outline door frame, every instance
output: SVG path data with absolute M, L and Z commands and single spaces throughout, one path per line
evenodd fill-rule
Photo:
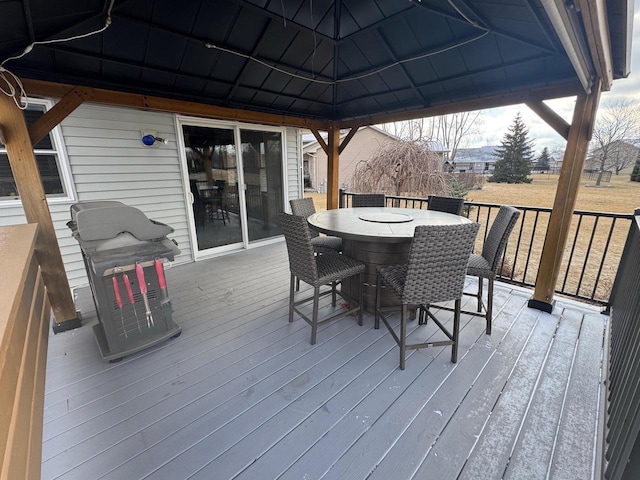
M 284 211 L 288 202 L 287 159 L 287 143 L 286 128 L 257 124 L 227 121 L 182 115 L 174 115 L 176 139 L 179 160 L 179 164 L 182 180 L 188 231 L 190 239 L 192 258 L 196 261 L 282 241 L 282 237 L 275 237 L 249 242 L 245 191 L 246 187 L 244 177 L 240 130 L 254 130 L 276 132 L 281 133 L 282 149 L 282 182 L 284 205 L 282 206 Z M 193 201 L 189 183 L 189 176 L 183 130 L 184 125 L 233 130 L 236 153 L 239 209 L 242 237 L 242 242 L 199 251 L 198 246 L 195 220 L 191 206 Z

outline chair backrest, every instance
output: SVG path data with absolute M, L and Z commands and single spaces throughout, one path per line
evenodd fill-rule
M 479 227 L 478 223 L 467 223 L 456 225 L 438 225 L 416 226 L 409 254 L 408 267 L 402 298 L 403 303 L 416 304 L 425 304 L 460 299 L 463 293 L 467 267 Z
M 317 266 L 313 247 L 311 243 L 311 234 L 305 217 L 292 215 L 282 212 L 278 214 L 282 231 L 284 235 L 286 243 L 291 273 L 295 275 L 302 280 L 309 283 L 312 283 L 318 279 Z
M 491 270 L 495 273 L 499 262 L 507 245 L 508 239 L 520 215 L 520 211 L 511 206 L 503 205 L 495 218 L 483 245 L 482 255 L 487 261 L 491 267 Z
M 429 195 L 428 198 L 428 210 L 440 211 L 457 215 L 461 215 L 464 202 L 464 198 L 447 197 L 443 196 Z
M 312 198 L 300 198 L 298 199 L 293 199 L 289 200 L 289 201 L 293 215 L 302 217 L 307 218 L 312 214 L 316 213 L 315 207 Z
M 292 199 L 289 201 L 293 215 L 305 218 L 305 219 L 316 212 L 314 204 L 313 199 L 309 198 L 302 198 L 298 199 Z M 318 237 L 320 233 L 310 230 L 311 237 Z
M 352 197 L 352 207 L 386 207 L 386 198 L 384 194 L 368 194 L 354 194 Z

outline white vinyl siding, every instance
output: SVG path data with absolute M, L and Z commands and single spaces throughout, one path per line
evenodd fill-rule
M 189 262 L 193 258 L 189 234 L 187 208 L 177 148 L 174 115 L 133 109 L 84 104 L 62 122 L 61 127 L 77 199 L 65 202 L 48 202 L 70 285 L 74 288 L 88 283 L 79 246 L 66 225 L 70 218 L 70 206 L 77 201 L 115 200 L 140 209 L 150 218 L 168 225 L 176 230 L 168 237 L 177 241 L 181 254 L 175 258 L 175 263 Z M 298 198 L 300 190 L 298 164 L 299 129 L 286 128 L 286 141 L 287 169 L 285 190 L 289 198 Z M 26 223 L 21 203 L 0 208 L 0 226 Z M 141 141 L 143 131 L 156 133 L 160 137 L 169 139 L 168 145 L 158 143 L 148 148 Z
M 287 193 L 287 204 L 289 199 L 295 199 L 300 198 L 303 189 L 300 183 L 301 179 L 300 169 L 302 164 L 302 152 L 300 151 L 300 130 L 295 128 L 286 128 L 286 166 L 287 164 L 286 179 L 287 183 L 285 186 Z M 286 205 L 284 210 L 288 210 L 288 205 Z

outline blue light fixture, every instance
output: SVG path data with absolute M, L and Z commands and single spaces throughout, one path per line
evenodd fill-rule
M 168 140 L 164 138 L 161 138 L 151 134 L 147 134 L 142 137 L 142 141 L 144 145 L 148 146 L 152 146 L 153 145 L 157 142 L 164 144 L 168 144 Z

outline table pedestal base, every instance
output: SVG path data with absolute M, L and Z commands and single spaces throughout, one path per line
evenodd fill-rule
M 371 312 L 375 312 L 375 302 L 377 275 L 376 269 L 378 265 L 386 265 L 407 263 L 411 240 L 399 243 L 380 243 L 365 241 L 358 241 L 343 239 L 343 253 L 365 264 L 364 283 L 364 310 Z M 358 299 L 358 277 L 352 277 L 342 281 L 342 291 L 352 298 Z M 397 298 L 392 292 L 384 291 L 381 298 L 381 306 L 400 305 Z

